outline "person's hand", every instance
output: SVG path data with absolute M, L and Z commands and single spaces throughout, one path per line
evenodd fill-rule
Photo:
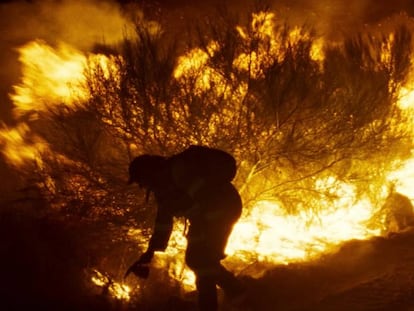
M 152 251 L 148 251 L 141 255 L 141 257 L 128 268 L 124 276 L 125 279 L 130 273 L 134 273 L 137 277 L 145 279 L 148 278 L 150 269 L 148 265 L 152 259 L 154 254 Z
M 125 279 L 130 273 L 132 273 L 138 277 L 143 279 L 147 279 L 149 275 L 149 271 L 150 269 L 148 265 L 144 265 L 139 263 L 139 260 L 129 267 L 124 276 Z
M 142 254 L 137 262 L 137 263 L 144 264 L 149 264 L 151 261 L 154 255 L 154 253 L 155 252 L 148 250 L 146 252 Z

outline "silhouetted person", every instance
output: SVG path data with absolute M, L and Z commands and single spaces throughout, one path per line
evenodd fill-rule
M 184 216 L 190 223 L 187 236 L 188 243 L 185 255 L 186 264 L 193 270 L 196 276 L 196 285 L 198 292 L 198 301 L 200 310 L 215 311 L 218 307 L 216 285 L 220 286 L 228 296 L 234 297 L 242 293 L 242 288 L 236 277 L 222 266 L 220 262 L 225 257 L 224 253 L 228 238 L 235 223 L 241 215 L 242 205 L 240 195 L 231 182 L 235 174 L 236 168 L 235 161 L 228 168 L 227 159 L 225 153 L 219 150 L 198 146 L 192 146 L 183 152 L 168 158 L 156 155 L 143 155 L 136 157 L 129 165 L 129 183 L 137 183 L 147 190 L 147 198 L 151 191 L 154 195 L 158 206 L 154 229 L 146 251 L 128 270 L 126 276 L 131 272 L 140 277 L 146 278 L 149 272 L 147 264 L 152 260 L 155 251 L 165 251 L 172 229 L 174 216 Z M 208 163 L 203 162 L 203 153 L 212 151 L 212 160 Z M 225 177 L 216 176 L 221 174 Z M 214 159 L 216 152 L 218 156 Z

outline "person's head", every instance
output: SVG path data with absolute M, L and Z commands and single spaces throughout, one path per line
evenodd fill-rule
M 165 164 L 166 158 L 161 156 L 155 155 L 144 154 L 137 157 L 132 160 L 129 166 L 129 179 L 128 184 L 137 183 L 141 186 L 153 190 L 160 182 L 160 175 L 164 168 Z

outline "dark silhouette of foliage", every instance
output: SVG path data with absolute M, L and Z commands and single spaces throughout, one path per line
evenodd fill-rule
M 317 38 L 312 30 L 304 26 L 295 29 L 275 19 L 270 10 L 252 12 L 244 22 L 224 11 L 205 22 L 189 37 L 189 46 L 186 53 L 180 55 L 173 44 L 166 46 L 165 33 L 138 25 L 136 38 L 125 40 L 121 55 L 114 58 L 115 70 L 106 72 L 98 67 L 88 75 L 91 109 L 113 134 L 122 139 L 127 146 L 134 146 L 130 153 L 150 152 L 168 155 L 181 150 L 190 143 L 206 144 L 232 152 L 238 159 L 240 166 L 237 183 L 248 203 L 260 198 L 277 198 L 289 209 L 318 207 L 309 198 L 327 197 L 326 193 L 315 190 L 315 180 L 334 177 L 340 182 L 351 182 L 362 192 L 370 182 L 372 195 L 386 182 L 385 176 L 392 160 L 407 155 L 409 133 L 395 125 L 405 118 L 396 104 L 399 88 L 406 80 L 411 49 L 411 36 L 408 28 L 401 26 L 393 32 L 379 36 L 361 32 L 336 44 L 325 44 L 323 51 L 323 61 L 313 58 L 312 54 Z
M 125 186 L 127 165 L 134 156 L 143 153 L 170 155 L 180 151 L 190 144 L 203 144 L 229 151 L 236 157 L 239 167 L 235 182 L 242 195 L 247 209 L 259 199 L 277 200 L 289 211 L 320 208 L 319 201 L 336 199 L 333 189 L 341 183 L 353 184 L 357 195 L 370 196 L 375 200 L 395 160 L 407 157 L 411 146 L 410 133 L 404 126 L 407 117 L 397 104 L 400 89 L 407 81 L 410 68 L 411 30 L 403 25 L 379 34 L 363 31 L 333 43 L 326 42 L 318 47 L 319 38 L 309 26 L 293 27 L 281 20 L 266 6 L 255 6 L 244 18 L 222 8 L 218 13 L 203 20 L 179 41 L 154 23 L 137 22 L 135 35 L 127 37 L 119 48 L 112 48 L 105 63 L 91 61 L 85 72 L 88 101 L 82 105 L 52 109 L 30 124 L 51 145 L 54 155 L 44 153 L 42 164 L 37 166 L 40 186 L 52 202 L 74 202 L 89 215 L 99 215 L 109 210 L 117 214 L 127 214 L 137 196 Z M 334 180 L 325 190 L 315 185 L 328 180 Z

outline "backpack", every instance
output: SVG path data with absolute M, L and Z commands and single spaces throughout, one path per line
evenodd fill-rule
M 235 158 L 231 154 L 219 149 L 196 145 L 192 145 L 182 152 L 169 158 L 171 162 L 171 171 L 174 182 L 178 187 L 183 189 L 191 194 L 197 190 L 201 184 L 209 183 L 210 184 L 218 184 L 231 182 L 235 177 L 237 170 L 237 166 Z

